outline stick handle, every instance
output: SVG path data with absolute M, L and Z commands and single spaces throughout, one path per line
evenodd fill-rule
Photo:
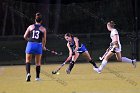
M 108 49 L 103 55 L 103 56 L 98 58 L 101 60 L 103 60 L 105 56 L 106 56 L 109 51 Z
M 48 49 L 45 50 L 53 54 L 61 56 L 62 54 L 62 52 L 58 53 L 58 52 Z
M 58 69 L 55 70 L 56 73 L 65 65 L 67 61 L 66 61 L 62 64 L 61 65 Z

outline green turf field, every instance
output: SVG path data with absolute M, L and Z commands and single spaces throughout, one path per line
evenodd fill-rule
M 139 65 L 140 63 L 137 63 L 137 68 L 134 69 L 131 64 L 125 63 L 116 62 L 114 63 L 108 63 L 106 67 L 101 74 L 99 74 L 93 71 L 92 66 L 88 63 L 79 64 L 75 64 L 75 66 L 71 74 L 67 75 L 65 72 L 66 67 L 68 66 L 67 64 L 60 70 L 60 74 L 58 75 L 53 75 L 52 76 L 51 71 L 58 67 L 61 64 L 49 65 L 44 65 L 42 66 L 41 75 L 41 81 L 35 81 L 35 66 L 32 65 L 31 72 L 32 77 L 31 78 L 31 82 L 26 82 L 25 79 L 25 66 L 0 66 L 0 93 L 140 93 L 140 69 Z

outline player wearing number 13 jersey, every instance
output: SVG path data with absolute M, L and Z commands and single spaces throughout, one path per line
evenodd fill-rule
M 35 55 L 36 71 L 36 79 L 34 80 L 40 80 L 40 76 L 39 78 L 40 72 L 41 59 L 42 55 L 42 49 L 46 50 L 45 43 L 46 45 L 46 29 L 41 25 L 42 21 L 42 15 L 40 13 L 36 13 L 35 18 L 35 24 L 29 26 L 26 31 L 24 35 L 24 37 L 28 42 L 26 48 L 26 72 L 27 72 L 26 81 L 30 81 L 31 76 L 30 73 L 30 63 L 32 59 L 32 55 L 34 54 Z

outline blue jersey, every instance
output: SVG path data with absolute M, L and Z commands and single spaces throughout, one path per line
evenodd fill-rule
M 75 47 L 76 47 L 74 39 L 74 37 L 72 37 L 72 42 L 69 42 L 70 48 L 71 46 L 72 51 L 74 51 Z
M 82 53 L 86 51 L 87 51 L 87 50 L 84 44 L 83 44 L 79 42 L 78 41 L 79 45 L 77 52 L 81 54 Z M 70 46 L 72 50 L 72 53 L 76 47 L 74 39 L 74 37 L 72 37 L 72 42 L 69 42 Z
M 39 24 L 34 24 L 35 28 L 31 31 L 30 30 L 29 40 L 27 41 L 32 42 L 40 42 L 38 43 L 42 42 L 42 38 L 44 33 L 43 32 L 39 30 L 39 27 L 43 26 Z
M 34 24 L 35 28 L 31 31 L 30 32 L 29 39 L 27 44 L 25 53 L 30 54 L 42 54 L 42 42 L 43 32 L 39 30 L 39 27 L 42 25 Z

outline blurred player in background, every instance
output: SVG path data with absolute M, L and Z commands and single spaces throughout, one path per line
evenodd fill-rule
M 116 57 L 118 61 L 130 63 L 132 63 L 135 68 L 136 66 L 136 59 L 134 60 L 124 57 L 122 57 L 121 52 L 121 46 L 119 36 L 118 31 L 114 28 L 115 24 L 113 21 L 111 21 L 107 23 L 107 27 L 108 31 L 112 32 L 110 34 L 110 38 L 112 39 L 112 43 L 111 41 L 110 46 L 111 48 L 107 50 L 108 52 L 104 57 L 101 64 L 99 68 L 94 68 L 95 71 L 99 73 L 101 73 L 102 69 L 106 66 L 107 63 L 109 58 L 110 58 L 115 54 Z
M 42 53 L 42 49 L 46 50 L 45 43 L 46 45 L 46 29 L 41 25 L 42 21 L 42 15 L 40 13 L 36 13 L 35 18 L 35 24 L 30 25 L 27 29 L 24 35 L 24 37 L 28 42 L 27 44 L 25 54 L 26 52 L 26 73 L 27 71 L 26 80 L 27 82 L 30 81 L 31 76 L 30 71 L 30 63 L 32 59 L 32 55 L 35 55 L 36 71 L 36 79 L 35 79 L 36 81 L 40 80 L 40 71 L 41 61 Z
M 71 60 L 69 66 L 66 71 L 68 75 L 69 74 L 70 74 L 71 71 L 74 66 L 75 62 L 79 56 L 81 54 L 85 56 L 92 65 L 96 68 L 98 68 L 96 65 L 96 64 L 92 59 L 90 56 L 90 55 L 84 44 L 80 43 L 79 39 L 78 38 L 73 36 L 72 34 L 68 33 L 66 33 L 64 37 L 66 40 L 67 42 L 68 40 L 67 45 L 69 52 L 69 56 L 66 61 L 67 61 Z

